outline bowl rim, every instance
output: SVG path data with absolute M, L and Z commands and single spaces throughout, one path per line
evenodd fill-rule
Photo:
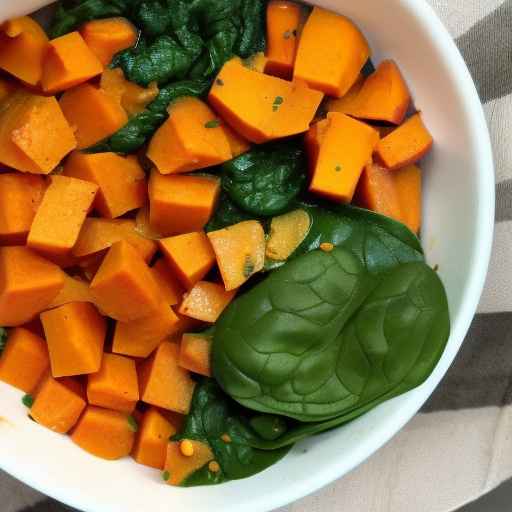
M 475 244 L 478 248 L 478 257 L 473 257 L 464 297 L 456 321 L 452 323 L 451 342 L 446 349 L 441 360 L 427 382 L 421 386 L 421 396 L 415 401 L 410 401 L 400 408 L 400 414 L 394 414 L 387 422 L 385 431 L 368 437 L 366 442 L 355 450 L 349 464 L 341 458 L 323 464 L 312 472 L 306 487 L 300 482 L 282 489 L 279 493 L 264 493 L 257 502 L 243 505 L 244 512 L 259 512 L 277 509 L 317 491 L 358 466 L 394 437 L 412 418 L 427 400 L 438 385 L 458 353 L 471 324 L 484 288 L 492 250 L 495 213 L 495 178 L 491 139 L 483 109 L 475 85 L 464 60 L 451 36 L 427 0 L 398 0 L 406 10 L 422 24 L 439 52 L 443 54 L 453 70 L 452 77 L 457 86 L 466 115 L 471 120 L 470 129 L 476 142 L 475 152 L 479 155 L 478 173 L 476 177 L 477 187 L 480 191 L 475 229 Z M 91 504 L 78 500 L 72 489 L 48 487 L 37 478 L 38 470 L 27 472 L 20 467 L 4 465 L 0 459 L 0 468 L 26 484 L 46 495 L 78 509 Z M 94 512 L 111 512 L 97 503 Z M 235 506 L 227 506 L 226 512 L 242 510 Z

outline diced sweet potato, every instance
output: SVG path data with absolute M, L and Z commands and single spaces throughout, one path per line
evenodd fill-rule
M 42 177 L 28 174 L 8 173 L 0 174 L 0 245 L 24 245 L 33 220 L 33 219 L 43 196 L 45 188 L 45 182 Z
M 365 38 L 358 28 L 347 18 L 343 16 L 319 7 L 314 7 L 302 31 L 296 58 L 294 72 L 294 78 L 304 80 L 312 87 L 334 97 L 341 97 L 348 92 L 355 82 L 362 68 L 370 56 L 370 49 Z
M 59 267 L 43 258 L 26 247 L 14 246 L 16 247 L 0 247 L 0 326 L 18 326 L 30 321 L 35 316 L 48 307 L 63 287 L 64 283 L 63 274 Z
M 169 475 L 168 484 L 177 486 L 181 484 L 191 475 L 214 459 L 214 455 L 209 445 L 195 440 L 190 440 L 193 450 L 193 455 L 189 456 L 183 455 L 180 446 L 180 442 L 170 442 L 167 447 L 167 453 L 165 465 L 165 470 Z
M 215 263 L 215 254 L 213 251 L 212 246 L 204 232 L 200 231 L 163 239 L 159 241 L 160 247 L 165 256 L 167 261 L 181 282 L 187 289 L 191 288 L 207 274 L 211 270 Z
M 236 295 L 236 290 L 230 291 L 226 291 L 223 285 L 205 281 L 200 281 L 185 295 L 184 299 L 179 308 L 179 313 L 205 322 L 214 323 Z
M 118 355 L 117 354 L 104 354 L 99 372 L 88 375 L 87 392 L 88 402 L 92 405 L 96 405 L 106 408 L 123 412 L 132 413 L 139 398 L 138 379 L 135 363 L 132 359 Z
M 91 284 L 91 291 L 99 308 L 107 315 L 117 320 L 128 322 L 142 318 L 156 311 L 163 300 L 159 287 L 154 280 L 148 267 L 138 251 L 129 242 L 121 241 L 113 244 L 103 261 Z
M 78 179 L 57 175 L 51 177 L 50 184 L 45 193 L 33 221 L 27 240 L 28 246 L 50 257 L 54 256 L 58 257 L 68 255 L 77 241 L 81 228 L 92 205 L 98 189 L 96 184 Z
M 112 460 L 117 460 L 130 454 L 133 446 L 135 435 L 129 416 L 125 413 L 101 408 L 93 406 L 88 406 L 75 428 L 71 436 L 72 441 L 83 449 L 91 454 L 103 459 Z
M 354 84 L 347 93 L 340 98 L 330 98 L 326 103 L 326 107 L 328 112 L 337 112 L 349 115 L 353 111 L 356 104 L 357 99 L 362 88 L 365 83 L 365 79 L 364 74 L 360 73 L 357 78 Z
M 324 196 L 334 201 L 345 203 L 351 203 L 359 179 L 365 165 L 370 161 L 372 153 L 379 140 L 378 132 L 368 125 L 337 112 L 330 112 L 328 116 L 329 126 L 325 128 L 317 158 L 310 158 L 313 164 L 313 168 L 311 172 L 312 177 L 309 190 L 313 193 Z
M 160 288 L 165 301 L 169 306 L 173 306 L 181 302 L 185 291 L 183 287 L 165 260 L 161 258 L 151 267 L 151 271 L 155 280 Z
M 420 168 L 414 165 L 410 165 L 392 172 L 393 177 L 396 190 L 400 204 L 402 216 L 402 221 L 415 233 L 419 233 L 421 227 L 422 211 L 422 180 Z
M 86 405 L 85 400 L 78 394 L 71 389 L 71 386 L 57 380 L 48 376 L 37 392 L 34 402 L 30 410 L 30 416 L 38 423 L 55 432 L 63 434 L 67 433 L 77 422 Z
M 25 328 L 18 327 L 12 330 L 9 334 L 7 343 L 0 357 L 0 380 L 9 384 L 27 393 L 32 393 L 48 370 L 50 365 L 48 352 L 45 340 Z
M 149 183 L 150 222 L 153 229 L 164 236 L 168 236 L 202 230 L 211 217 L 216 206 L 220 191 L 220 181 L 217 177 L 199 176 L 165 176 L 153 169 Z
M 5 77 L 0 77 L 0 104 L 9 98 L 9 96 L 19 89 L 19 84 L 12 79 Z
M 225 133 L 220 125 L 220 122 L 210 108 L 200 99 L 192 97 L 185 97 L 172 102 L 168 109 L 169 118 L 157 131 L 151 139 L 147 153 L 148 158 L 154 163 L 160 173 L 165 174 L 183 173 L 220 164 L 232 158 L 230 146 Z
M 83 83 L 100 74 L 103 69 L 103 65 L 89 48 L 79 33 L 75 31 L 64 35 L 50 41 L 44 60 L 43 64 L 42 87 L 46 94 L 54 94 L 65 90 Z
M 77 151 L 71 154 L 65 162 L 63 175 L 88 181 L 97 184 L 99 189 L 93 206 L 102 216 L 111 219 L 121 216 L 130 211 L 141 207 L 146 203 L 147 193 L 147 187 L 145 179 L 145 174 L 135 155 L 123 157 L 113 153 L 88 154 Z
M 159 233 L 151 227 L 150 221 L 150 217 L 149 206 L 147 205 L 138 210 L 135 219 L 135 228 L 138 234 L 147 239 L 152 240 L 159 240 L 164 237 Z
M 3 104 L 0 113 L 0 162 L 19 171 L 40 174 L 47 174 L 54 170 L 61 160 L 76 147 L 76 139 L 55 98 L 33 94 L 24 89 L 20 89 L 9 97 Z
M 266 257 L 273 260 L 280 261 L 285 261 L 297 248 L 308 234 L 311 224 L 311 220 L 309 214 L 304 210 L 298 209 L 273 218 L 271 222 L 270 233 L 266 247 Z
M 234 290 L 238 288 L 254 274 L 263 269 L 265 257 L 265 233 L 259 221 L 245 221 L 217 231 L 208 233 L 208 237 L 212 245 L 226 290 Z
M 111 62 L 114 55 L 123 50 L 132 47 L 136 43 L 138 35 L 136 28 L 125 18 L 119 17 L 114 18 L 109 18 L 93 20 L 85 23 L 80 29 L 80 33 L 88 47 L 103 65 L 106 66 Z
M 48 345 L 53 378 L 80 375 L 94 373 L 100 369 L 106 330 L 106 322 L 93 305 L 85 302 L 74 302 L 52 309 L 41 314 L 41 319 Z
M 69 276 L 68 274 L 64 274 L 64 285 L 58 294 L 49 305 L 47 309 L 52 309 L 73 302 L 88 302 L 93 303 L 94 299 L 89 289 L 88 283 L 78 278 Z
M 181 340 L 180 347 L 179 365 L 184 368 L 192 372 L 209 377 L 212 375 L 211 368 L 211 355 L 212 337 L 210 336 L 199 334 L 184 334 Z
M 393 170 L 413 164 L 422 159 L 430 150 L 433 144 L 433 139 L 430 133 L 424 124 L 420 113 L 418 112 L 410 118 L 403 124 L 381 140 L 376 149 L 376 157 L 379 162 L 388 169 Z
M 195 382 L 191 378 L 189 372 L 178 365 L 179 351 L 177 344 L 165 340 L 159 346 L 151 358 L 141 364 L 139 370 L 140 398 L 146 403 L 183 414 L 188 414 L 195 386 Z
M 75 129 L 78 149 L 84 149 L 111 135 L 127 123 L 128 118 L 124 109 L 102 90 L 90 84 L 86 83 L 72 89 L 63 94 L 59 102 L 65 117 Z

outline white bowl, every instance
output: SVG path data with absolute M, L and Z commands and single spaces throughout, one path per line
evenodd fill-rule
M 68 438 L 50 432 L 28 420 L 18 392 L 0 384 L 0 467 L 40 491 L 76 508 L 89 512 L 184 512 L 204 510 L 211 512 L 258 512 L 271 510 L 311 493 L 345 474 L 375 452 L 404 426 L 428 398 L 445 373 L 459 350 L 474 314 L 483 288 L 491 249 L 494 214 L 494 177 L 491 147 L 484 115 L 473 83 L 466 67 L 450 36 L 427 3 L 422 0 L 318 0 L 317 4 L 349 16 L 361 27 L 369 39 L 377 62 L 384 57 L 394 58 L 400 65 L 412 90 L 415 101 L 435 139 L 435 149 L 424 163 L 424 217 L 423 240 L 429 262 L 439 265 L 439 272 L 447 288 L 451 312 L 452 333 L 444 355 L 429 380 L 422 386 L 381 406 L 346 426 L 300 443 L 283 461 L 255 477 L 214 487 L 186 489 L 164 486 L 159 472 L 147 469 L 128 459 L 113 463 L 94 458 L 73 445 Z M 0 6 L 0 19 L 5 16 L 16 0 L 4 0 Z

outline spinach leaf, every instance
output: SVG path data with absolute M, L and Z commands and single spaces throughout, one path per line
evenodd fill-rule
M 404 392 L 422 383 L 430 374 L 442 353 L 449 335 L 449 320 L 447 300 L 443 286 L 437 274 L 424 263 L 401 264 L 382 276 L 368 273 L 360 259 L 345 249 L 337 248 L 330 253 L 315 251 L 292 261 L 232 303 L 221 317 L 216 326 L 213 349 L 213 366 L 215 378 L 227 393 L 245 407 L 258 411 L 284 415 L 305 422 L 350 419 L 388 398 Z
M 262 0 L 241 0 L 240 15 L 240 22 L 242 27 L 234 49 L 235 54 L 243 58 L 247 58 L 258 52 L 265 50 L 266 42 L 265 36 L 266 32 L 266 2 Z
M 347 248 L 359 257 L 369 271 L 375 273 L 390 269 L 398 264 L 417 261 L 424 261 L 423 251 L 419 239 L 404 225 L 392 219 L 367 210 L 347 205 L 336 205 L 332 203 L 316 203 L 297 203 L 296 208 L 302 208 L 309 214 L 311 221 L 309 233 L 289 259 L 295 258 L 319 248 L 321 243 L 327 242 L 339 247 Z M 266 264 L 267 271 L 283 266 L 283 262 L 269 260 Z
M 232 201 L 241 209 L 258 216 L 270 216 L 279 214 L 289 209 L 303 189 L 305 185 L 307 173 L 307 162 L 304 150 L 301 144 L 295 140 L 291 141 L 273 143 L 258 147 L 222 165 L 222 186 Z
M 209 485 L 249 477 L 269 467 L 285 456 L 289 450 L 289 446 L 271 451 L 256 449 L 249 444 L 249 440 L 254 438 L 254 443 L 258 442 L 255 435 L 248 424 L 245 411 L 237 404 L 225 395 L 213 379 L 203 379 L 196 387 L 189 414 L 186 418 L 183 430 L 178 435 L 174 436 L 173 440 L 193 439 L 205 442 L 209 444 L 221 469 L 220 473 L 211 473 L 206 466 L 192 475 L 185 481 L 184 486 Z M 230 439 L 228 443 L 224 438 L 227 434 Z
M 7 332 L 5 328 L 1 327 L 0 328 L 0 356 L 5 348 L 7 341 Z
M 205 231 L 208 232 L 219 230 L 246 220 L 255 220 L 255 216 L 249 214 L 240 209 L 236 204 L 232 202 L 225 192 L 222 192 L 217 207 L 213 216 L 205 227 Z

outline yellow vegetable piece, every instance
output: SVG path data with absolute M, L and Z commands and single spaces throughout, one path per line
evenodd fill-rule
M 308 213 L 304 210 L 299 209 L 273 218 L 271 222 L 270 233 L 266 247 L 266 257 L 273 260 L 282 261 L 287 259 L 297 248 L 308 234 L 311 224 L 311 220 Z
M 190 440 L 194 453 L 190 456 L 182 455 L 180 442 L 170 442 L 167 447 L 167 453 L 165 465 L 165 470 L 169 475 L 168 484 L 177 486 L 183 483 L 191 474 L 200 469 L 214 459 L 214 455 L 209 445 L 195 440 Z

